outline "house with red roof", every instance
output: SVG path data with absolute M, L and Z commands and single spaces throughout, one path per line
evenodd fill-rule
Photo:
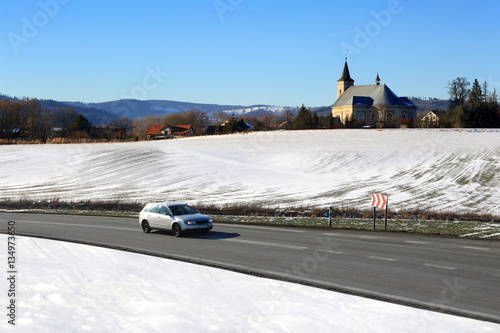
M 151 125 L 146 133 L 146 137 L 149 141 L 149 139 L 163 139 L 185 137 L 194 136 L 195 134 L 194 130 L 192 125 Z

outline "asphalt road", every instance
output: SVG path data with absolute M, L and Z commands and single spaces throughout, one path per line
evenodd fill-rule
M 304 284 L 441 312 L 500 323 L 500 242 L 455 238 L 376 232 L 365 232 L 323 229 L 247 226 L 232 224 L 215 224 L 214 229 L 207 234 L 195 234 L 175 239 L 169 233 L 154 231 L 150 234 L 144 234 L 139 226 L 137 219 L 64 215 L 22 214 L 0 213 L 1 233 L 7 233 L 7 221 L 12 220 L 16 222 L 16 234 L 71 241 L 114 248 L 233 270 L 239 272 Z

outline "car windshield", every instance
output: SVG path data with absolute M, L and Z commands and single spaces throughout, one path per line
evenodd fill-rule
M 197 212 L 196 210 L 188 205 L 173 205 L 169 207 L 173 215 L 183 215 L 196 214 Z

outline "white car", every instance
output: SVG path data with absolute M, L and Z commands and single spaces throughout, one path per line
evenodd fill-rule
M 180 203 L 151 203 L 146 205 L 139 215 L 139 223 L 142 229 L 145 233 L 149 233 L 153 229 L 164 230 L 171 231 L 173 235 L 177 237 L 182 235 L 185 231 L 200 231 L 207 232 L 213 228 L 213 222 L 211 218 L 198 212 L 197 210 L 186 204 Z

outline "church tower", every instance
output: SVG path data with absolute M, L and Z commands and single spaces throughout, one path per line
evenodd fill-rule
M 337 87 L 337 99 L 341 96 L 343 92 L 349 88 L 349 87 L 354 85 L 354 81 L 350 76 L 350 75 L 347 63 L 347 58 L 345 58 L 345 63 L 343 71 L 341 78 L 336 82 L 338 82 Z

